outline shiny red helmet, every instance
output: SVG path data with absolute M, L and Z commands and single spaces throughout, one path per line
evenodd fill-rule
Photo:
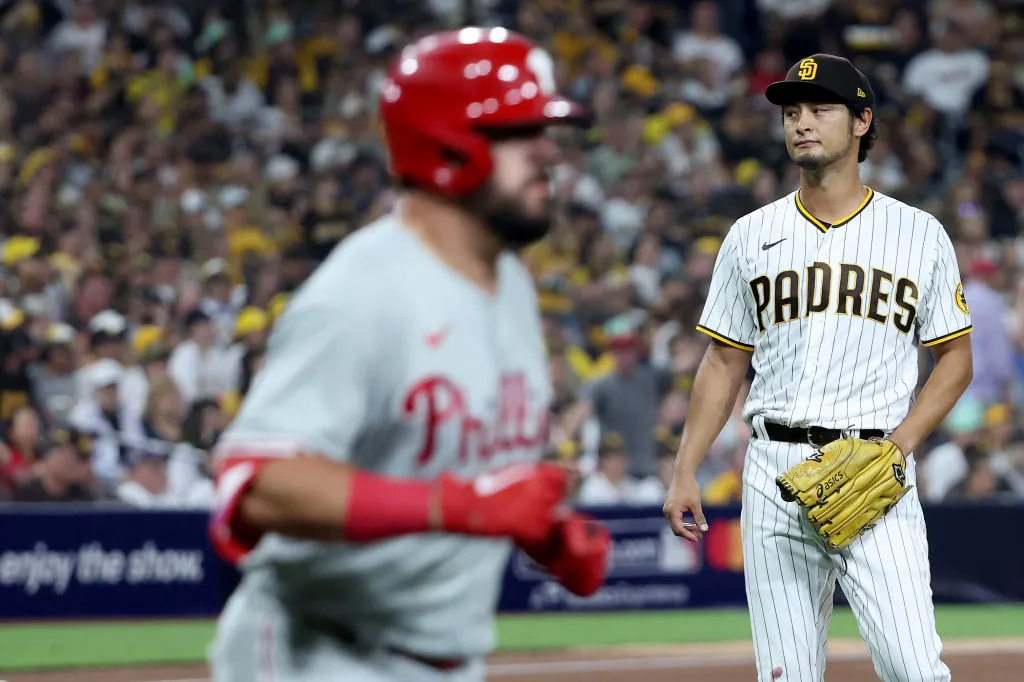
M 556 93 L 553 58 L 526 37 L 503 28 L 471 27 L 430 35 L 405 48 L 392 65 L 379 93 L 379 107 L 390 158 L 391 173 L 415 186 L 430 189 L 450 197 L 464 197 L 480 187 L 490 175 L 493 164 L 488 130 L 504 130 L 556 124 L 577 124 L 584 119 L 582 107 Z

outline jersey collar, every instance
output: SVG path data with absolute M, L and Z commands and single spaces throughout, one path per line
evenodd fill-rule
M 822 233 L 826 232 L 830 228 L 842 226 L 857 217 L 868 205 L 871 201 L 874 195 L 874 191 L 869 187 L 867 187 L 867 193 L 861 204 L 849 215 L 836 222 L 830 224 L 822 221 L 813 216 L 803 205 L 800 199 L 800 193 L 798 189 L 794 194 L 796 207 L 799 213 L 807 220 L 817 227 Z

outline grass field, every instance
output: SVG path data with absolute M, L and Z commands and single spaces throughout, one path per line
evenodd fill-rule
M 211 621 L 145 621 L 137 622 L 111 622 L 0 624 L 0 670 L 82 667 L 139 664 L 191 662 L 202 661 L 214 627 Z M 746 610 L 689 610 L 685 611 L 600 614 L 534 615 L 506 615 L 498 619 L 500 647 L 504 652 L 549 650 L 629 644 L 662 644 L 747 641 L 750 636 Z M 1024 604 L 1004 606 L 938 606 L 937 618 L 940 634 L 947 639 L 1024 637 Z M 859 635 L 852 614 L 846 609 L 837 609 L 830 628 L 830 637 L 845 638 Z

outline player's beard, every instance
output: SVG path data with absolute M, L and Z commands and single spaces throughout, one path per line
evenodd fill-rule
M 851 153 L 854 144 L 858 143 L 858 139 L 852 133 L 852 125 L 851 132 L 847 145 L 839 151 L 831 154 L 819 153 L 797 157 L 793 157 L 793 161 L 803 170 L 812 172 L 823 170 Z
M 550 230 L 552 223 L 552 213 L 548 204 L 549 209 L 539 216 L 531 216 L 524 213 L 520 202 L 514 197 L 498 193 L 489 182 L 482 190 L 467 199 L 467 204 L 476 214 L 481 216 L 491 230 L 497 233 L 509 247 L 520 248 L 531 244 L 543 238 Z

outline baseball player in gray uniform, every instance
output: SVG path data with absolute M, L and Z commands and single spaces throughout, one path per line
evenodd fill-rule
M 606 528 L 565 507 L 566 471 L 539 461 L 548 442 L 549 380 L 534 285 L 512 250 L 544 236 L 550 221 L 548 169 L 559 160 L 558 146 L 545 134 L 549 125 L 579 122 L 582 110 L 555 92 L 552 59 L 530 41 L 502 28 L 468 28 L 426 37 L 403 50 L 382 85 L 379 102 L 391 163 L 402 194 L 394 212 L 344 241 L 293 297 L 270 337 L 266 367 L 257 375 L 236 419 L 216 448 L 218 503 L 210 528 L 217 550 L 243 568 L 243 579 L 221 616 L 210 657 L 216 682 L 470 682 L 484 679 L 484 658 L 495 646 L 493 619 L 509 551 L 518 545 L 574 594 L 590 595 L 602 586 L 610 540 Z

